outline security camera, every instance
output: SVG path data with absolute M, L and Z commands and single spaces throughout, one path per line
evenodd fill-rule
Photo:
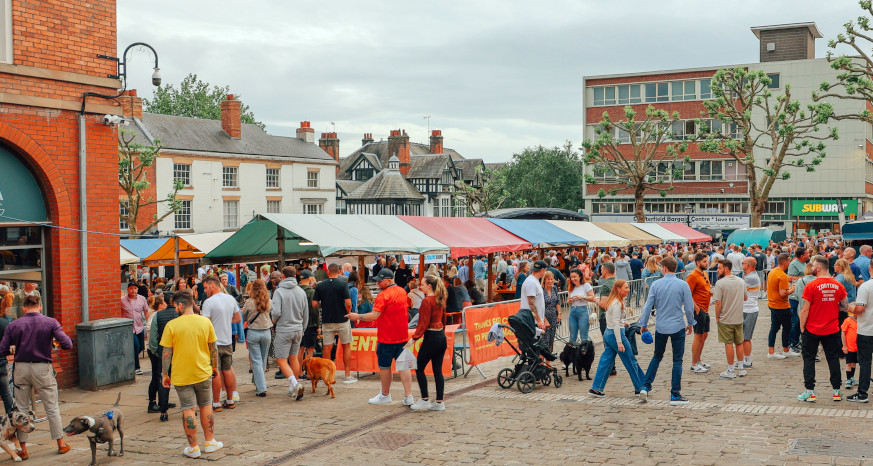
M 104 124 L 109 125 L 119 125 L 126 122 L 123 117 L 118 115 L 106 114 L 103 118 Z
M 154 86 L 158 86 L 161 84 L 162 78 L 160 71 L 160 69 L 156 67 L 152 76 L 152 82 Z

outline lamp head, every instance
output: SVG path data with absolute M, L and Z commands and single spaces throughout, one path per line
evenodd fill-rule
M 157 66 L 155 69 L 154 67 L 154 72 L 152 75 L 152 82 L 154 86 L 159 86 L 161 83 L 162 77 L 160 71 L 160 70 Z

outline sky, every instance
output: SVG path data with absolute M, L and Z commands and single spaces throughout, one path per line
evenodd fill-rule
M 118 45 L 121 52 L 130 42 L 147 42 L 158 51 L 163 82 L 178 85 L 189 72 L 211 84 L 230 87 L 251 109 L 270 134 L 293 136 L 301 120 L 311 121 L 316 133 L 337 131 L 343 157 L 360 147 L 363 133 L 372 133 L 376 140 L 387 139 L 390 129 L 405 129 L 413 142 L 428 143 L 428 128 L 442 130 L 445 147 L 455 149 L 467 158 L 481 158 L 488 162 L 504 162 L 527 147 L 560 145 L 569 140 L 578 148 L 582 132 L 582 76 L 758 62 L 758 42 L 750 30 L 752 26 L 814 21 L 825 38 L 816 43 L 816 56 L 825 56 L 828 41 L 842 30 L 841 25 L 862 13 L 856 1 L 838 0 L 823 7 L 820 0 L 737 0 L 714 7 L 712 3 L 686 0 L 642 1 L 558 0 L 539 3 L 505 0 L 420 2 L 339 0 L 319 2 L 196 0 L 118 1 Z M 145 98 L 151 97 L 152 56 L 136 49 L 129 54 L 129 86 Z

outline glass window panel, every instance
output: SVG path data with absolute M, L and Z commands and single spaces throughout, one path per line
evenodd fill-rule
M 768 86 L 768 88 L 773 89 L 779 88 L 780 86 L 780 74 L 778 73 L 774 73 L 770 74 L 767 74 L 767 77 L 771 79 L 771 83 Z
M 641 103 L 641 85 L 630 85 L 630 103 Z
M 605 95 L 604 98 L 604 105 L 615 105 L 615 98 L 616 90 L 614 86 L 609 86 L 604 88 Z
M 625 104 L 629 103 L 630 99 L 630 93 L 628 85 L 622 85 L 618 87 L 618 104 Z
M 599 106 L 603 105 L 604 97 L 604 92 L 603 87 L 595 87 L 594 90 L 594 104 L 595 106 Z
M 645 102 L 657 102 L 657 83 L 646 83 L 645 86 Z
M 658 95 L 657 102 L 664 102 L 669 100 L 669 86 L 667 82 L 663 82 L 661 83 L 657 83 L 657 91 Z
M 700 85 L 701 99 L 708 99 L 712 98 L 711 89 L 710 87 L 711 83 L 711 79 L 701 79 L 699 81 Z
M 673 81 L 672 84 L 672 93 L 675 100 L 681 100 L 681 98 L 684 94 L 683 81 Z

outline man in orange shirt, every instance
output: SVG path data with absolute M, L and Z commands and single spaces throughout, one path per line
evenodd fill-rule
M 706 373 L 711 365 L 701 362 L 702 350 L 710 329 L 710 319 L 708 313 L 712 292 L 707 270 L 709 260 L 707 254 L 700 252 L 694 256 L 696 266 L 694 270 L 689 273 L 686 281 L 690 287 L 695 309 L 695 316 L 694 335 L 692 345 L 692 360 L 691 371 L 697 373 Z
M 786 273 L 789 265 L 789 256 L 786 252 L 778 255 L 776 260 L 777 266 L 769 274 L 767 280 L 767 295 L 768 303 L 771 313 L 771 327 L 768 338 L 768 358 L 775 359 L 784 359 L 788 357 L 797 357 L 799 354 L 789 350 L 789 336 L 792 324 L 791 319 L 790 305 L 788 297 L 795 289 L 794 285 L 789 285 L 789 279 Z M 775 353 L 775 345 L 776 335 L 779 331 L 781 326 L 782 332 L 782 339 L 783 353 Z

